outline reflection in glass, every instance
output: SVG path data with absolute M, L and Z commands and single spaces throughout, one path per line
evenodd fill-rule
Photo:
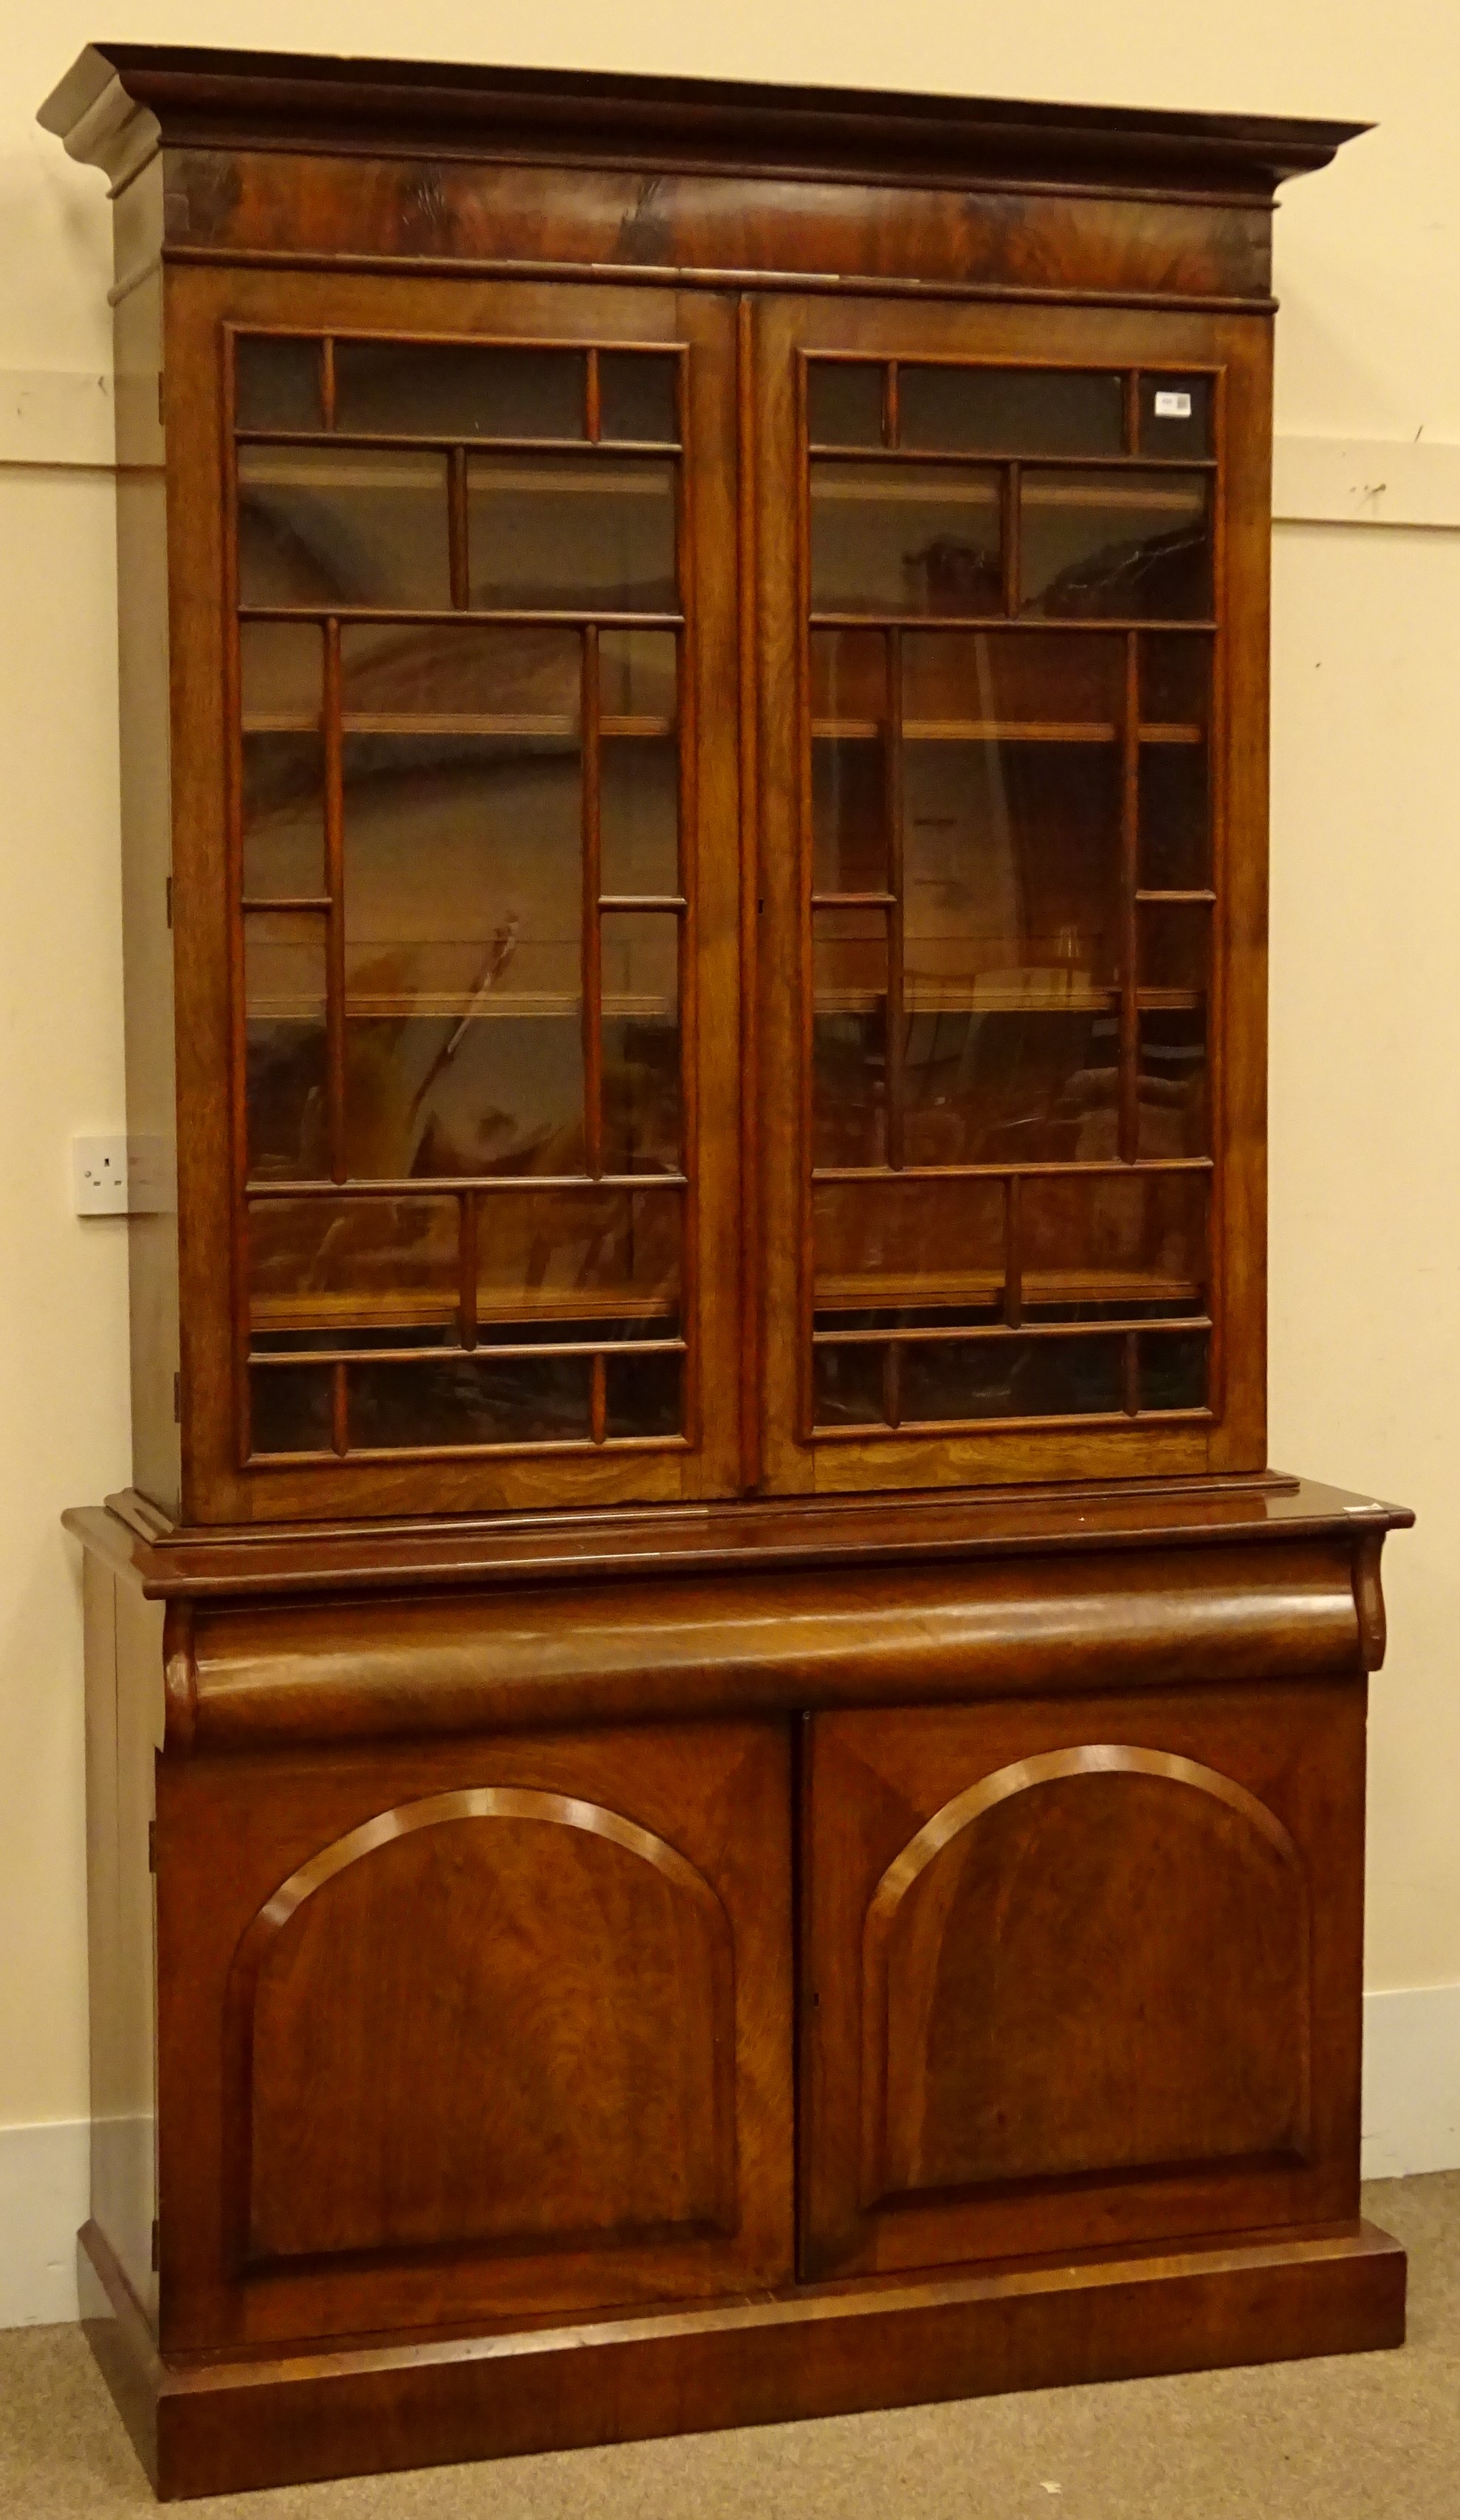
M 1159 726 L 1205 730 L 1209 722 L 1211 655 L 1209 639 L 1198 635 L 1146 633 L 1139 640 L 1140 714 L 1143 727 Z
M 1209 1336 L 1204 1332 L 1143 1336 L 1139 1343 L 1139 1390 L 1142 1411 L 1202 1409 L 1209 1405 L 1208 1388 Z
M 673 736 L 645 740 L 606 736 L 600 751 L 600 835 L 602 890 L 608 894 L 676 895 L 679 890 L 678 846 L 678 745 Z
M 1199 995 L 1207 989 L 1210 929 L 1209 909 L 1204 903 L 1149 904 L 1141 906 L 1138 950 L 1138 984 L 1143 991 Z
M 243 889 L 246 899 L 318 898 L 324 892 L 324 764 L 321 735 L 246 733 L 243 739 L 242 818 L 243 839 Z
M 821 734 L 849 736 L 874 734 L 888 716 L 887 639 L 877 631 L 854 629 L 817 630 L 810 637 L 810 705 L 813 724 Z
M 521 1322 L 528 1313 L 538 1322 L 590 1323 L 608 1315 L 636 1335 L 673 1334 L 677 1327 L 680 1281 L 680 1199 L 675 1192 L 643 1193 L 577 1188 L 527 1192 L 501 1191 L 482 1195 L 478 1202 L 478 1315 L 481 1324 Z
M 329 1172 L 326 1099 L 326 926 L 322 915 L 249 913 L 244 920 L 245 982 L 250 1177 L 256 1180 L 325 1178 Z
M 1206 475 L 1157 472 L 1087 473 L 1038 471 L 1021 476 L 1023 610 L 1055 617 L 1206 619 L 1211 605 L 1210 545 Z
M 317 339 L 281 337 L 242 337 L 236 344 L 236 424 L 241 429 L 314 430 L 321 428 L 321 345 Z
M 1003 609 L 1000 481 L 996 472 L 947 468 L 869 466 L 827 461 L 811 467 L 811 600 L 813 611 L 928 614 L 996 614 Z
M 1204 1310 L 1206 1299 L 1206 1177 L 1200 1174 L 1124 1174 L 1029 1178 L 1021 1187 L 1022 1287 L 1024 1312 L 1047 1319 L 1128 1319 Z
M 1142 888 L 1162 890 L 1199 889 L 1209 885 L 1208 777 L 1205 744 L 1142 744 L 1139 765 L 1139 880 Z
M 809 441 L 813 444 L 876 447 L 883 442 L 884 383 L 882 366 L 871 363 L 815 360 L 809 366 L 807 391 L 807 422 Z
M 679 360 L 671 355 L 603 352 L 599 353 L 600 424 L 602 437 L 608 441 L 676 444 L 680 436 L 676 403 L 676 383 Z
M 584 1441 L 589 1433 L 589 1359 L 545 1353 L 525 1358 L 496 1358 L 484 1349 L 470 1356 L 348 1367 L 350 1450 L 422 1448 Z
M 1137 1152 L 1141 1158 L 1158 1159 L 1207 1154 L 1209 1150 L 1209 1132 L 1205 1002 L 1192 1009 L 1143 1011 L 1139 1017 L 1137 1094 Z
M 883 1348 L 871 1343 L 830 1347 L 818 1346 L 813 1351 L 813 1409 L 817 1425 L 874 1425 L 885 1422 Z
M 933 451 L 1039 455 L 1120 454 L 1123 446 L 1123 385 L 1119 375 L 976 367 L 903 365 L 899 373 L 900 441 L 904 447 Z
M 343 746 L 346 933 L 347 1125 L 351 1170 L 362 1176 L 580 1168 L 582 1112 L 580 1019 L 580 761 L 575 740 L 545 737 L 350 737 Z
M 570 734 L 580 721 L 581 646 L 576 631 L 540 625 L 492 625 L 464 619 L 434 624 L 344 624 L 341 633 L 342 704 L 346 731 L 362 733 L 437 727 L 466 730 L 474 720 L 508 720 L 501 732 Z
M 473 454 L 469 466 L 471 604 L 476 607 L 665 611 L 676 608 L 674 495 L 675 467 L 670 461 L 494 457 Z
M 585 433 L 585 360 L 581 350 L 454 343 L 427 344 L 339 340 L 335 349 L 336 424 L 338 430 L 424 435 L 580 439 Z
M 1139 451 L 1144 456 L 1162 458 L 1200 458 L 1211 455 L 1211 380 L 1209 376 L 1145 374 L 1139 379 Z
M 453 1321 L 458 1305 L 458 1211 L 455 1199 L 413 1197 L 391 1199 L 343 1197 L 259 1200 L 250 1207 L 251 1325 L 255 1334 L 315 1328 L 319 1344 L 347 1343 L 353 1328 Z
M 1118 1151 L 1118 1022 L 1116 1013 L 1064 1012 L 1032 1009 L 960 1016 L 948 1013 L 913 1019 L 908 1028 L 904 1159 L 910 1164 L 953 1161 L 1018 1163 L 1114 1159 Z
M 876 1182 L 817 1183 L 812 1193 L 815 1306 L 826 1327 L 838 1328 L 837 1316 L 941 1306 L 995 1309 L 1003 1299 L 1005 1200 L 1002 1182 L 964 1179 L 936 1182 L 893 1177 Z
M 679 922 L 673 914 L 606 914 L 602 920 L 603 1146 L 605 1169 L 615 1172 L 651 1172 L 680 1168 L 680 1105 L 678 982 Z
M 817 910 L 813 917 L 814 995 L 812 1049 L 812 1107 L 813 1162 L 826 1166 L 882 1164 L 887 1156 L 887 1013 L 888 951 L 886 915 L 874 910 Z
M 327 1365 L 281 1368 L 253 1368 L 250 1376 L 252 1456 L 330 1452 L 332 1423 L 332 1371 Z
M 381 451 L 244 446 L 238 456 L 239 594 L 244 605 L 311 607 L 388 606 L 444 608 L 449 603 L 444 457 Z
M 305 731 L 319 726 L 321 714 L 323 641 L 320 626 L 312 622 L 251 621 L 240 624 L 241 701 L 245 728 L 253 731 Z
M 889 881 L 886 819 L 887 769 L 884 743 L 875 737 L 850 740 L 813 738 L 811 763 L 812 777 L 813 890 L 819 893 L 886 891 Z
M 909 1004 L 918 1012 L 973 1011 L 984 1006 L 1090 1009 L 1113 982 L 1116 965 L 1119 827 L 1119 763 L 1114 746 L 1027 742 L 1006 743 L 908 740 L 903 750 L 905 924 Z
M 1066 728 L 1087 731 L 1090 739 L 1115 742 L 1123 704 L 1124 645 L 1109 634 L 922 630 L 904 632 L 902 644 L 902 710 L 908 734 L 966 733 L 973 727 L 1036 730 Z
M 1120 1338 L 1073 1335 L 1068 1338 L 998 1338 L 907 1345 L 903 1368 L 903 1421 L 935 1422 L 988 1418 L 1111 1415 L 1122 1408 L 1122 1362 Z
M 616 717 L 647 718 L 667 728 L 677 715 L 677 645 L 674 631 L 626 628 L 604 628 L 598 640 L 600 705 L 605 720 Z M 643 728 L 635 731 L 650 732 L 658 729 Z
M 661 1354 L 616 1357 L 611 1354 L 606 1361 L 606 1432 L 610 1438 L 643 1438 L 673 1435 L 682 1427 L 681 1360 L 676 1354 Z

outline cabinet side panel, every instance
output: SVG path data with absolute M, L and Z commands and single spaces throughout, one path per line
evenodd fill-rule
M 156 2206 L 155 1945 L 149 1832 L 155 1804 L 154 1761 L 160 1726 L 162 1611 L 88 1557 L 85 1575 L 92 2120 L 91 2211 L 147 2316 L 156 2323 L 156 2279 L 152 2264 Z
M 155 272 L 120 298 L 115 317 L 120 768 L 127 1126 L 144 1173 L 133 1193 L 147 1208 L 129 1219 L 133 1476 L 139 1490 L 174 1514 L 180 1505 L 180 1449 L 173 1395 L 180 1352 L 175 1181 L 176 1133 L 172 945 L 169 916 L 171 846 L 166 494 L 160 408 L 160 275 Z

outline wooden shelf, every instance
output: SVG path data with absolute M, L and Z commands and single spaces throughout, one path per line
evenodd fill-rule
M 349 1328 L 365 1330 L 455 1326 L 461 1314 L 455 1287 L 418 1289 L 393 1287 L 365 1291 L 314 1291 L 254 1294 L 250 1305 L 250 1328 L 254 1336 L 320 1329 L 340 1331 Z M 499 1289 L 479 1286 L 475 1313 L 479 1327 L 496 1322 L 667 1321 L 678 1317 L 678 1302 L 660 1291 L 570 1288 Z M 440 1352 L 427 1345 L 419 1351 L 424 1361 Z M 309 1362 L 308 1351 L 298 1351 L 300 1362 Z
M 814 1288 L 815 1310 L 820 1312 L 924 1310 L 1002 1306 L 1004 1298 L 1004 1272 L 1001 1268 L 957 1272 L 869 1271 L 818 1274 Z M 1020 1283 L 1024 1311 L 1095 1303 L 1128 1306 L 1157 1303 L 1189 1305 L 1196 1313 L 1205 1292 L 1196 1282 L 1152 1270 L 1025 1270 Z M 1100 1324 L 1074 1324 L 1070 1328 L 1100 1328 Z
M 560 739 L 572 742 L 581 735 L 578 715 L 558 712 L 396 711 L 343 711 L 341 722 L 343 736 L 426 737 L 446 734 Z M 666 716 L 603 714 L 598 723 L 602 739 L 656 739 L 673 736 L 676 721 Z M 321 733 L 320 717 L 291 712 L 249 712 L 241 722 L 245 736 L 273 734 L 313 735 Z

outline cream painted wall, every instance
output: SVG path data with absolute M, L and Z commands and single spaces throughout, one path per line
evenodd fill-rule
M 1370 1979 L 1379 1988 L 1460 1982 L 1460 1834 L 1452 1820 L 1460 1736 L 1453 1530 L 1460 1504 L 1460 1438 L 1447 1368 L 1460 1360 L 1460 1175 L 1454 1166 L 1460 993 L 1451 976 L 1460 901 L 1453 806 L 1460 759 L 1460 18 L 1445 0 L 1233 0 L 1220 12 L 1180 10 L 1168 0 L 1027 0 L 1018 9 L 956 10 L 939 0 L 745 0 L 735 13 L 660 0 L 609 13 L 585 0 L 540 0 L 533 11 L 360 0 L 216 0 L 213 7 L 55 1 L 8 20 L 0 85 L 0 791 L 6 821 L 0 938 L 0 1249 L 9 1331 L 0 1364 L 0 2127 L 74 2118 L 86 2110 L 78 1614 L 75 1567 L 56 1528 L 63 1505 L 97 1498 L 126 1474 L 124 1263 L 118 1228 L 68 1214 L 68 1139 L 121 1121 L 111 499 L 106 472 L 74 463 L 100 443 L 93 381 L 108 368 L 109 232 L 101 186 L 33 126 L 33 109 L 89 35 L 489 60 L 1375 118 L 1383 128 L 1290 193 L 1279 215 L 1279 430 L 1300 442 L 1286 451 L 1284 512 L 1353 519 L 1281 525 L 1276 546 L 1273 982 L 1273 1451 L 1277 1461 L 1415 1503 L 1422 1527 L 1391 1547 L 1392 1659 L 1375 1694 Z M 1384 522 L 1393 513 L 1430 518 L 1424 532 Z

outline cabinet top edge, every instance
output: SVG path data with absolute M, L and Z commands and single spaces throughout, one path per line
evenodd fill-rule
M 38 119 L 79 161 L 103 167 L 118 184 L 157 147 L 463 147 L 485 158 L 572 156 L 619 165 L 647 159 L 708 172 L 746 169 L 848 176 L 918 173 L 933 181 L 986 178 L 1183 189 L 1267 200 L 1281 180 L 1327 165 L 1342 145 L 1372 127 L 1364 123 L 696 79 L 100 42 L 87 47 L 39 109 Z
M 202 1600 L 368 1591 L 381 1593 L 717 1573 L 1209 1545 L 1374 1537 L 1414 1523 L 1411 1509 L 1306 1480 L 1270 1477 L 1227 1484 L 1194 1482 L 962 1498 L 796 1499 L 394 1524 L 183 1531 L 168 1525 L 132 1491 L 64 1515 L 65 1526 L 87 1549 L 132 1578 L 149 1598 Z

